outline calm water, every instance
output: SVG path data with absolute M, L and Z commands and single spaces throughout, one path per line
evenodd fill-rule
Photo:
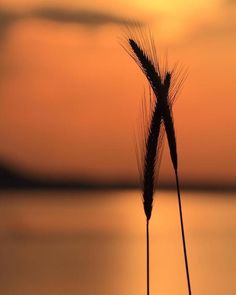
M 63 295 L 67 294 L 96 295 L 145 295 L 145 221 L 139 193 L 135 191 L 112 192 L 60 193 L 53 192 L 1 193 L 0 204 L 0 295 Z M 183 207 L 193 295 L 236 295 L 236 199 L 235 194 L 195 193 L 185 192 L 183 196 Z M 160 192 L 156 198 L 151 225 L 151 294 L 170 295 L 170 294 L 187 295 L 187 287 L 186 283 L 176 196 L 171 192 Z

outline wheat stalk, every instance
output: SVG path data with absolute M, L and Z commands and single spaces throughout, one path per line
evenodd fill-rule
M 142 176 L 143 180 L 143 201 L 146 218 L 146 230 L 147 252 L 147 294 L 149 295 L 150 290 L 149 283 L 149 221 L 151 217 L 153 201 L 154 185 L 154 179 L 157 155 L 160 154 L 161 141 L 163 137 L 160 132 L 162 121 L 164 122 L 173 167 L 175 172 L 181 227 L 185 264 L 189 295 L 191 295 L 191 289 L 185 238 L 179 184 L 178 171 L 178 160 L 177 153 L 175 132 L 172 113 L 172 105 L 186 77 L 186 73 L 180 71 L 176 71 L 176 67 L 171 71 L 167 71 L 165 65 L 162 71 L 160 69 L 160 64 L 157 59 L 156 49 L 151 34 L 147 35 L 138 27 L 136 35 L 130 31 L 126 39 L 128 40 L 129 47 L 125 47 L 126 50 L 139 66 L 149 82 L 155 96 L 155 100 L 151 115 L 150 123 L 148 127 L 147 136 L 145 142 L 145 146 L 143 166 L 143 172 Z

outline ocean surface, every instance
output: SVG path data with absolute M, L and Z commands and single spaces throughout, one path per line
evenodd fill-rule
M 0 295 L 8 295 L 142 295 L 146 295 L 146 258 L 145 221 L 140 192 L 134 191 L 78 192 L 0 192 Z M 185 230 L 193 295 L 236 295 L 236 193 L 183 192 L 182 196 Z M 161 191 L 157 193 L 150 225 L 151 295 L 188 295 L 187 290 L 176 192 Z

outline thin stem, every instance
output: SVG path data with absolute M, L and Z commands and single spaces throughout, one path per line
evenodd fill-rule
M 180 193 L 179 182 L 177 170 L 175 170 L 176 181 L 177 189 L 178 198 L 179 210 L 181 226 L 182 237 L 183 245 L 184 254 L 185 262 L 186 273 L 188 286 L 188 291 L 189 295 L 191 295 L 192 294 L 191 289 L 190 278 L 188 264 L 187 253 L 185 240 L 184 227 L 182 211 L 181 198 Z
M 151 294 L 150 293 L 149 278 L 149 221 L 147 218 L 146 229 L 146 247 L 147 263 L 147 295 Z

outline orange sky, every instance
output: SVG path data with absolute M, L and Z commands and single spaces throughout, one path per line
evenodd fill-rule
M 6 26 L 0 21 L 0 95 L 1 99 L 0 118 L 0 133 L 1 139 L 0 156 L 25 169 L 46 175 L 73 175 L 104 180 L 128 179 L 133 180 L 138 178 L 134 148 L 134 132 L 136 128 L 143 88 L 147 86 L 145 79 L 136 65 L 124 51 L 117 40 L 123 33 L 117 18 L 133 18 L 148 21 L 161 53 L 168 49 L 170 60 L 179 61 L 189 69 L 189 75 L 183 90 L 174 107 L 174 114 L 180 163 L 180 170 L 183 181 L 204 182 L 234 184 L 236 179 L 235 171 L 236 161 L 235 81 L 236 53 L 236 5 L 231 1 L 192 1 L 188 6 L 183 0 L 172 1 L 148 1 L 130 1 L 128 7 L 125 1 L 108 2 L 98 0 L 88 6 L 85 1 L 80 1 L 80 6 L 71 0 L 66 7 L 78 12 L 81 6 L 86 10 L 113 16 L 114 24 L 91 24 L 89 18 L 82 23 L 79 17 L 74 22 L 28 17 L 11 22 Z M 11 9 L 22 9 L 42 7 L 43 1 L 7 1 L 11 5 Z M 168 153 L 165 153 L 161 169 L 161 179 L 168 180 L 172 178 L 171 166 Z M 54 2 L 52 7 L 63 6 L 63 1 Z

